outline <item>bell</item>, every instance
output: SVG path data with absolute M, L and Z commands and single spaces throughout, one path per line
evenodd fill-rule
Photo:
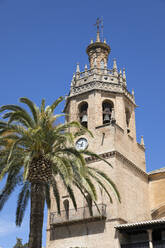
M 110 122 L 110 115 L 109 114 L 105 114 L 104 117 L 104 121 L 103 119 L 104 123 L 106 123 Z
M 104 110 L 104 112 L 109 113 L 110 112 L 110 108 L 108 107 L 107 106 Z
M 87 115 L 85 113 L 82 117 L 81 123 L 87 123 L 88 119 Z

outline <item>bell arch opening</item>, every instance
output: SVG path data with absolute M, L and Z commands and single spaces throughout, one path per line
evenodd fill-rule
M 127 129 L 127 133 L 130 133 L 130 122 L 131 114 L 128 108 L 125 109 L 126 121 Z
M 112 116 L 112 110 L 114 107 L 114 105 L 112 101 L 106 100 L 104 102 L 103 100 L 102 106 L 102 110 L 103 124 L 107 124 L 110 123 Z
M 100 62 L 100 68 L 103 69 L 104 69 L 104 62 L 103 58 Z
M 80 104 L 78 108 L 79 108 L 79 120 L 82 126 L 86 127 L 87 129 L 88 125 L 88 104 L 87 102 L 84 102 L 80 103 Z

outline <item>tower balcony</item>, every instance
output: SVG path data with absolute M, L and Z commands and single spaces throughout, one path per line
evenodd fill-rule
M 77 95 L 94 90 L 101 90 L 118 93 L 123 94 L 128 98 L 130 99 L 133 104 L 135 104 L 135 102 L 134 95 L 130 93 L 127 89 L 126 85 L 126 81 L 123 79 L 121 74 L 115 75 L 113 70 L 114 69 L 110 70 L 106 68 L 103 69 L 99 68 L 94 68 L 81 72 L 77 72 L 74 76 L 71 82 L 71 86 L 69 96 L 70 97 Z
M 76 73 L 76 75 L 77 79 L 84 78 L 90 76 L 94 74 L 95 74 L 99 75 L 97 74 L 110 75 L 114 75 L 114 73 L 113 69 L 103 68 L 93 67 L 95 68 L 91 68 L 81 72 Z
M 102 68 L 93 67 L 95 68 L 90 69 L 85 71 L 79 72 L 76 73 L 72 81 L 72 86 L 84 85 L 85 84 L 89 82 L 94 80 L 98 80 L 110 82 L 115 81 L 113 82 L 118 83 L 118 77 L 114 77 L 114 74 L 113 69 Z
M 76 209 L 78 210 L 72 209 L 67 210 L 69 211 L 61 211 L 61 215 L 56 212 L 51 212 L 50 215 L 50 225 L 57 226 L 61 225 L 70 224 L 78 222 L 85 222 L 96 221 L 106 219 L 106 205 L 104 204 L 98 204 L 96 208 L 96 206 L 92 206 L 92 208 L 90 211 L 89 207 L 83 207 Z

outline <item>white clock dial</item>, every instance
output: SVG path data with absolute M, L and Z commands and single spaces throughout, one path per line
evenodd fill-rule
M 87 139 L 83 138 L 81 138 L 76 141 L 76 145 L 75 145 L 77 150 L 80 151 L 80 150 L 84 150 L 88 147 L 88 143 Z

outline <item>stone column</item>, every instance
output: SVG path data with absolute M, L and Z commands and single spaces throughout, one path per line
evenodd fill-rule
M 149 229 L 148 231 L 147 229 L 149 241 L 149 248 L 153 248 L 152 235 L 152 229 Z

